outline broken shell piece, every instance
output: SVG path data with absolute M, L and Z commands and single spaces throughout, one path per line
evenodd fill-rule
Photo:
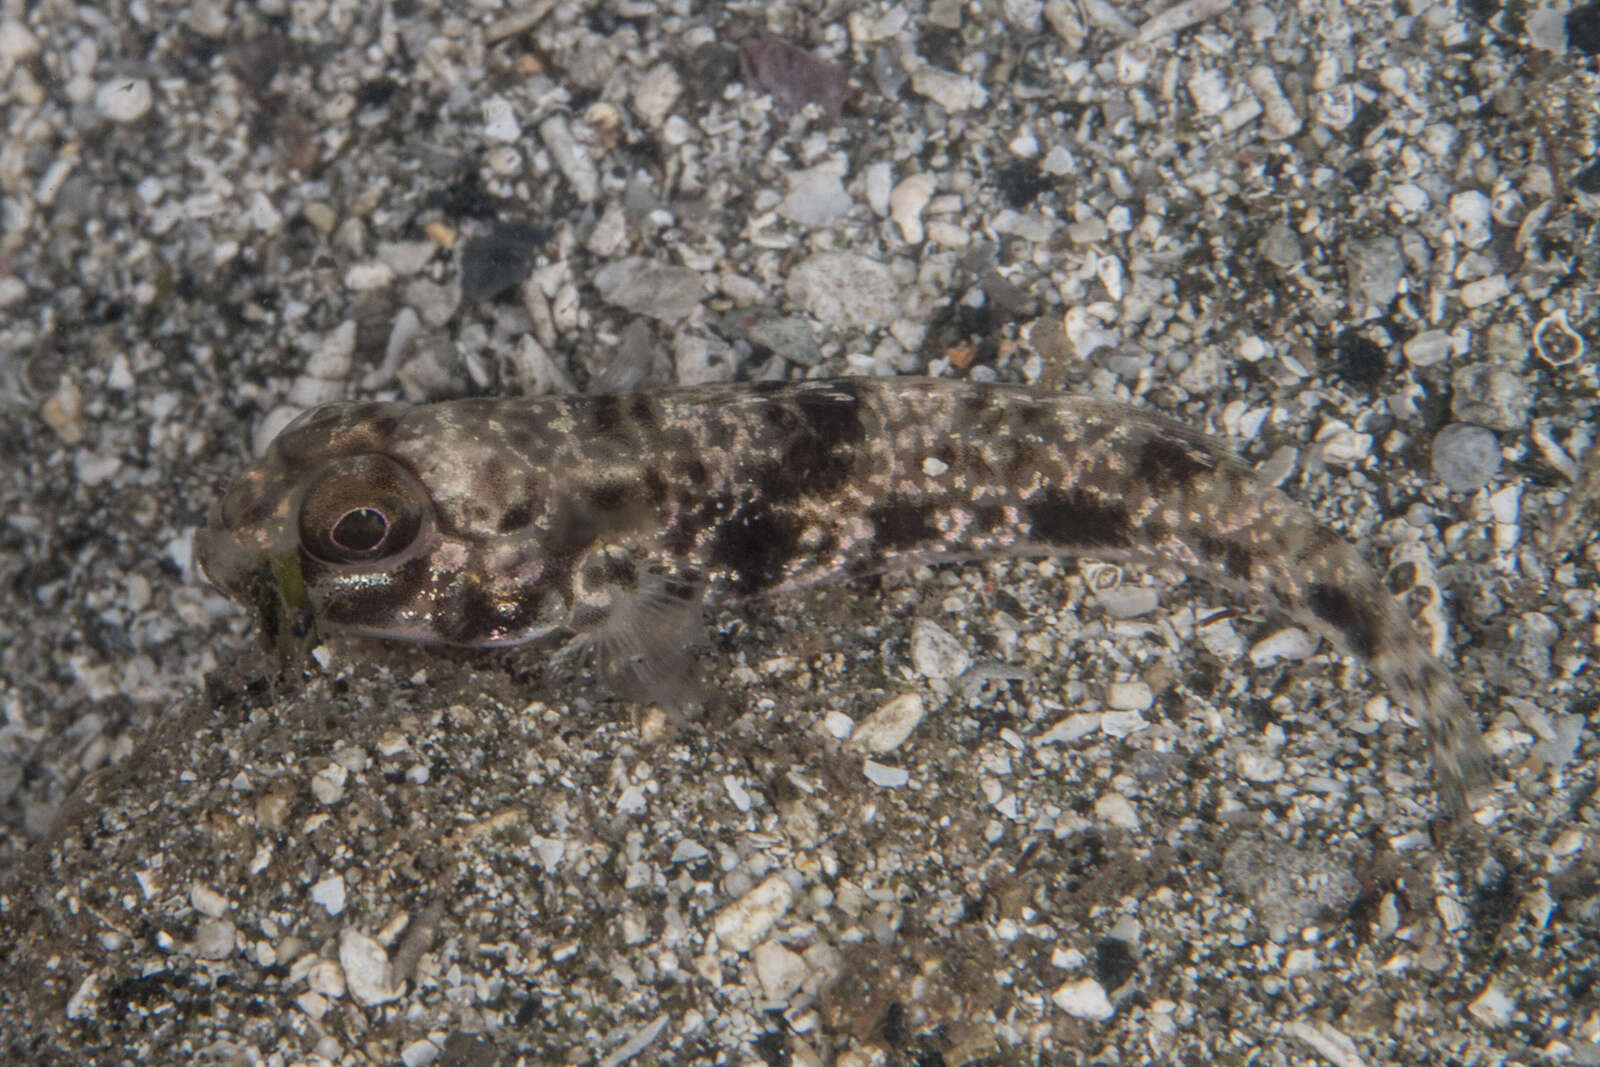
M 1533 330 L 1533 346 L 1542 360 L 1553 367 L 1562 367 L 1574 362 L 1583 355 L 1585 348 L 1583 338 L 1570 327 L 1565 309 L 1559 309 L 1542 319 Z

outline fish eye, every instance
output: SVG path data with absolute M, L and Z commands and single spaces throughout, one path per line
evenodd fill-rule
M 425 491 L 406 468 L 381 454 L 347 457 L 328 464 L 307 491 L 301 503 L 299 518 L 300 541 L 305 551 L 314 558 L 336 565 L 381 562 L 407 550 L 420 534 L 428 507 Z
M 379 546 L 387 535 L 389 527 L 388 518 L 378 509 L 370 507 L 361 507 L 349 511 L 336 522 L 330 533 L 332 542 L 347 551 L 357 553 L 371 551 Z

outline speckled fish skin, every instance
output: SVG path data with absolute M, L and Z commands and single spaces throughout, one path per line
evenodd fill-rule
M 197 544 L 202 564 L 214 583 L 246 603 L 283 561 L 297 561 L 317 630 L 472 646 L 511 645 L 562 630 L 600 635 L 644 677 L 685 638 L 683 623 L 700 605 L 930 562 L 1004 556 L 1074 555 L 1177 566 L 1301 621 L 1363 659 L 1418 717 L 1432 742 L 1440 796 L 1457 811 L 1488 772 L 1480 734 L 1453 681 L 1354 547 L 1283 493 L 1262 483 L 1220 443 L 1174 422 L 1125 405 L 1007 385 L 897 378 L 719 385 L 616 395 L 468 399 L 413 407 L 372 403 L 317 408 L 286 429 L 222 499 Z

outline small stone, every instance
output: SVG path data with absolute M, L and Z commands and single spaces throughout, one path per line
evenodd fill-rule
M 190 889 L 190 903 L 200 914 L 213 918 L 221 918 L 227 914 L 229 903 L 225 897 L 204 885 L 195 882 Z
M 911 69 L 911 84 L 914 91 L 936 103 L 949 113 L 957 114 L 983 107 L 987 103 L 988 93 L 977 81 L 969 77 L 949 72 L 927 63 L 922 63 Z
M 739 363 L 738 353 L 731 345 L 712 334 L 693 328 L 684 328 L 676 334 L 673 341 L 673 356 L 677 383 L 691 385 L 730 381 L 734 379 Z
M 150 84 L 147 80 L 135 78 L 117 78 L 103 84 L 97 89 L 94 99 L 96 109 L 100 114 L 114 122 L 126 123 L 135 121 L 145 116 L 152 106 L 153 98 Z
M 639 256 L 635 256 L 608 264 L 593 274 L 593 284 L 603 300 L 634 314 L 643 315 L 668 323 L 676 323 L 690 316 L 699 306 L 707 291 L 706 282 L 701 274 L 688 268 Z
M 1275 631 L 1252 646 L 1249 653 L 1250 660 L 1258 668 L 1265 668 L 1284 661 L 1298 661 L 1309 657 L 1315 650 L 1319 638 L 1302 629 L 1291 627 Z
M 1117 793 L 1109 793 L 1098 798 L 1094 806 L 1094 814 L 1099 821 L 1118 828 L 1130 831 L 1138 830 L 1140 823 L 1136 810 L 1127 798 Z
M 463 298 L 473 301 L 486 301 L 520 284 L 532 271 L 537 248 L 548 239 L 548 232 L 530 223 L 522 222 L 495 223 L 489 234 L 468 240 L 462 247 L 460 263 L 460 285 Z
M 228 920 L 206 917 L 197 924 L 194 944 L 196 954 L 205 959 L 221 960 L 232 954 L 236 945 L 236 926 Z
M 671 64 L 659 63 L 646 72 L 635 87 L 633 95 L 633 110 L 648 127 L 657 128 L 663 124 L 683 90 L 683 82 Z
M 438 1061 L 441 1051 L 440 1047 L 432 1041 L 424 1038 L 413 1042 L 406 1046 L 401 1052 L 401 1059 L 405 1067 L 428 1067 Z
M 854 202 L 845 190 L 842 180 L 843 165 L 830 162 L 800 172 L 789 178 L 789 192 L 780 206 L 780 213 L 798 225 L 809 228 L 825 226 L 849 212 Z
M 816 56 L 780 38 L 771 37 L 741 43 L 739 47 L 739 65 L 741 81 L 771 95 L 780 110 L 792 112 L 812 103 L 818 104 L 835 121 L 841 117 L 844 104 L 849 95 L 848 82 L 843 69 L 833 62 Z
M 864 176 L 865 194 L 869 205 L 876 215 L 882 217 L 888 215 L 891 207 L 891 192 L 893 185 L 893 172 L 892 165 L 885 161 L 879 161 L 867 166 Z
M 874 785 L 883 788 L 902 788 L 908 784 L 910 779 L 909 773 L 905 769 L 889 766 L 869 759 L 864 761 L 863 772 L 868 781 Z
M 46 399 L 40 410 L 40 416 L 63 444 L 71 446 L 81 443 L 85 436 L 85 426 L 83 420 L 84 406 L 81 392 L 71 380 L 64 380 L 50 397 Z
M 1407 274 L 1399 242 L 1393 237 L 1379 237 L 1371 240 L 1352 240 L 1346 247 L 1346 267 L 1355 297 L 1369 307 L 1381 309 L 1387 308 L 1398 293 L 1401 281 Z
M 340 933 L 339 958 L 349 993 L 362 1004 L 371 1006 L 395 1000 L 403 990 L 403 981 L 395 980 L 390 962 L 384 949 L 377 941 L 353 929 L 347 928 Z
M 825 324 L 849 327 L 888 327 L 898 316 L 898 291 L 887 266 L 868 257 L 852 253 L 830 252 L 812 256 L 793 268 L 786 283 L 786 291 L 791 300 Z
M 1449 358 L 1452 352 L 1454 343 L 1450 334 L 1442 330 L 1429 330 L 1417 334 L 1406 341 L 1402 346 L 1402 350 L 1408 363 L 1419 368 L 1435 365 Z
M 344 281 L 345 287 L 353 292 L 365 292 L 384 288 L 394 280 L 394 272 L 389 265 L 381 261 L 371 261 L 353 265 L 346 271 Z
M 753 955 L 757 976 L 768 998 L 775 1001 L 786 1001 L 796 993 L 809 975 L 809 969 L 803 958 L 775 941 L 767 941 L 757 947 Z
M 1452 492 L 1473 492 L 1488 485 L 1498 472 L 1502 458 L 1497 438 L 1493 432 L 1485 427 L 1464 423 L 1453 423 L 1440 431 L 1435 437 L 1432 449 L 1432 463 L 1435 476 Z
M 712 929 L 722 944 L 740 953 L 746 953 L 765 939 L 769 931 L 790 908 L 794 899 L 794 890 L 781 875 L 774 874 L 719 911 L 712 921 Z
M 504 97 L 496 94 L 483 101 L 481 107 L 483 118 L 483 134 L 487 140 L 503 143 L 515 143 L 521 139 L 522 131 L 510 102 Z
M 1142 681 L 1113 682 L 1108 688 L 1107 707 L 1119 711 L 1147 711 L 1154 705 L 1154 693 L 1150 686 Z
M 767 349 L 792 363 L 803 366 L 816 366 L 822 362 L 822 353 L 810 323 L 801 318 L 782 316 L 762 316 L 744 326 L 745 336 L 751 343 Z
M 914 669 L 923 677 L 933 679 L 953 679 L 966 672 L 971 662 L 971 656 L 962 643 L 938 625 L 926 619 L 918 619 L 913 623 L 911 639 L 911 658 Z
M 341 874 L 333 873 L 312 886 L 310 892 L 312 902 L 322 907 L 330 915 L 335 916 L 343 912 L 346 902 L 346 887 Z
M 345 784 L 349 773 L 347 769 L 338 763 L 333 763 L 317 772 L 312 778 L 310 787 L 313 795 L 323 805 L 332 805 L 343 798 Z
M 1458 369 L 1452 377 L 1452 413 L 1459 422 L 1478 424 L 1501 432 L 1520 432 L 1529 425 L 1532 399 L 1526 382 L 1523 377 L 1502 367 L 1485 364 Z
M 329 959 L 318 959 L 306 973 L 307 984 L 310 990 L 322 996 L 335 999 L 343 997 L 346 992 L 346 982 L 343 970 L 337 962 Z
M 926 715 L 926 706 L 917 693 L 906 693 L 895 697 L 867 716 L 852 730 L 851 746 L 877 755 L 895 750 L 909 738 Z
M 1515 1002 L 1492 981 L 1468 1007 L 1468 1012 L 1483 1025 L 1490 1027 L 1500 1027 L 1508 1025 L 1512 1022 L 1516 1009 Z
M 593 203 L 599 196 L 599 176 L 597 168 L 586 147 L 576 140 L 565 117 L 554 113 L 539 124 L 540 136 L 556 165 L 571 186 L 574 194 L 581 203 Z
M 1077 1018 L 1100 1021 L 1110 1018 L 1115 1012 L 1104 988 L 1091 977 L 1062 984 L 1052 995 L 1052 1000 L 1060 1009 Z
M 896 184 L 890 197 L 890 214 L 907 242 L 913 244 L 921 243 L 924 236 L 921 216 L 934 191 L 936 183 L 934 176 L 925 172 L 906 177 Z
M 1480 307 L 1504 298 L 1511 292 L 1509 283 L 1504 274 L 1496 274 L 1464 284 L 1459 291 L 1462 304 L 1469 309 Z
M 1492 202 L 1483 192 L 1469 191 L 1455 194 L 1449 201 L 1449 215 L 1453 231 L 1461 242 L 1471 248 L 1479 248 L 1488 243 L 1492 235 Z

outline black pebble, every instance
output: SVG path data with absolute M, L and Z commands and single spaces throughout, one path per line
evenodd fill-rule
M 1597 159 L 1586 166 L 1577 173 L 1573 180 L 1574 186 L 1580 191 L 1587 194 L 1600 194 L 1600 159 Z
M 529 223 L 497 223 L 488 235 L 472 239 L 464 245 L 461 256 L 461 286 L 463 298 L 472 301 L 487 300 L 517 285 L 527 277 L 533 267 L 535 248 L 549 236 L 545 231 Z
M 1137 962 L 1127 942 L 1119 938 L 1105 937 L 1097 942 L 1095 948 L 1095 978 L 1109 992 L 1114 991 L 1127 982 L 1137 969 Z
M 1600 0 L 1592 0 L 1573 9 L 1566 15 L 1566 28 L 1570 47 L 1586 55 L 1600 55 Z
M 1338 339 L 1336 372 L 1345 380 L 1362 388 L 1371 389 L 1381 383 L 1387 371 L 1387 356 L 1383 349 L 1364 335 L 1353 331 L 1347 331 Z

